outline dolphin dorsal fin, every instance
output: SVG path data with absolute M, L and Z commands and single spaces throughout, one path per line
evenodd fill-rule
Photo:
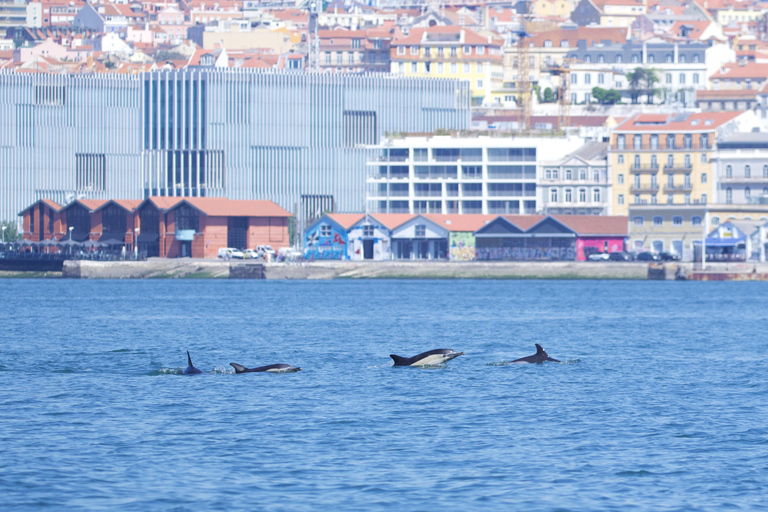
M 191 357 L 189 351 L 187 351 L 188 359 L 188 364 L 189 366 L 193 366 L 191 359 Z
M 539 356 L 543 356 L 548 357 L 547 353 L 546 352 L 539 344 L 535 344 L 535 346 L 537 350 L 536 355 Z
M 234 368 L 236 373 L 243 373 L 247 372 L 248 368 L 245 367 L 236 363 L 230 363 L 230 365 Z

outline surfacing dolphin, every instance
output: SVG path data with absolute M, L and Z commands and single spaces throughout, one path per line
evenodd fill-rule
M 190 374 L 202 374 L 203 372 L 194 366 L 191 360 L 191 355 L 190 357 L 189 351 L 187 351 L 188 359 L 188 367 L 187 367 L 183 370 L 183 374 L 187 375 Z
M 514 360 L 510 364 L 518 363 L 519 364 L 529 363 L 531 364 L 542 363 L 546 361 L 560 362 L 561 361 L 549 357 L 545 350 L 538 344 L 535 344 L 537 350 L 536 354 Z
M 285 373 L 297 372 L 301 370 L 301 367 L 296 367 L 286 364 L 275 364 L 253 368 L 248 368 L 236 363 L 229 363 L 235 370 L 235 374 L 258 372 Z
M 394 362 L 394 366 L 418 366 L 437 365 L 445 363 L 459 356 L 464 354 L 464 352 L 458 352 L 448 349 L 437 349 L 422 353 L 412 357 L 408 358 L 392 354 L 390 356 Z

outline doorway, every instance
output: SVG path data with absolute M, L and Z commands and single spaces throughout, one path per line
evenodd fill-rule
M 180 243 L 181 253 L 181 257 L 191 257 L 191 242 L 182 242 Z
M 364 239 L 363 242 L 363 256 L 365 260 L 372 260 L 374 252 L 374 239 Z

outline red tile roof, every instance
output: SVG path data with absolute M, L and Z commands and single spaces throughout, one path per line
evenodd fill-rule
M 507 220 L 519 228 L 525 231 L 536 224 L 542 220 L 547 217 L 541 215 L 501 215 L 501 217 Z
M 580 236 L 597 235 L 606 235 L 627 236 L 628 230 L 628 218 L 624 216 L 575 215 L 553 215 L 552 217 L 574 231 Z
M 663 115 L 636 114 L 627 118 L 614 128 L 614 132 L 653 132 L 657 131 L 674 132 L 689 132 L 712 131 L 743 113 L 739 111 L 735 112 L 709 112 L 689 114 L 683 121 L 673 121 L 675 114 Z M 657 123 L 660 124 L 645 124 L 643 123 Z
M 20 212 L 18 215 L 21 215 L 27 211 L 41 203 L 45 204 L 56 212 L 60 211 L 61 206 L 49 199 L 41 199 L 36 201 Z
M 481 228 L 488 223 L 498 217 L 498 215 L 468 214 L 424 214 L 423 216 L 447 230 L 453 232 L 474 232 Z
M 410 220 L 417 216 L 414 214 L 392 214 L 379 213 L 375 214 L 371 214 L 371 217 L 378 221 L 386 227 L 391 230 L 396 228 L 400 226 Z
M 347 230 L 366 216 L 363 214 L 346 214 L 333 213 L 326 215 L 331 219 Z
M 579 27 L 575 30 L 565 29 L 551 30 L 534 34 L 532 40 L 534 47 L 543 47 L 545 41 L 550 40 L 553 48 L 560 47 L 562 41 L 567 39 L 569 47 L 576 47 L 579 40 L 585 40 L 588 46 L 608 40 L 614 43 L 623 43 L 627 41 L 628 29 L 619 27 Z
M 744 79 L 749 78 L 762 81 L 768 76 L 768 64 L 763 64 L 751 63 L 748 65 L 741 65 L 738 63 L 726 63 L 716 72 L 709 78 L 714 79 Z
M 178 204 L 169 209 L 175 209 L 183 202 L 188 204 L 208 216 L 229 216 L 252 217 L 292 217 L 291 213 L 285 210 L 272 201 L 264 200 L 231 200 L 223 198 L 186 197 Z

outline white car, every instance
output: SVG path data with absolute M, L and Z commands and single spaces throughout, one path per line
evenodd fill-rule
M 218 251 L 218 257 L 224 259 L 228 258 L 233 259 L 244 259 L 244 253 L 238 249 L 234 248 L 220 248 Z
M 258 259 L 260 256 L 256 250 L 252 249 L 246 249 L 243 253 L 245 259 Z
M 589 255 L 587 259 L 589 260 L 587 261 L 608 261 L 609 259 L 609 253 L 605 253 L 599 252 L 601 253 L 594 253 Z

